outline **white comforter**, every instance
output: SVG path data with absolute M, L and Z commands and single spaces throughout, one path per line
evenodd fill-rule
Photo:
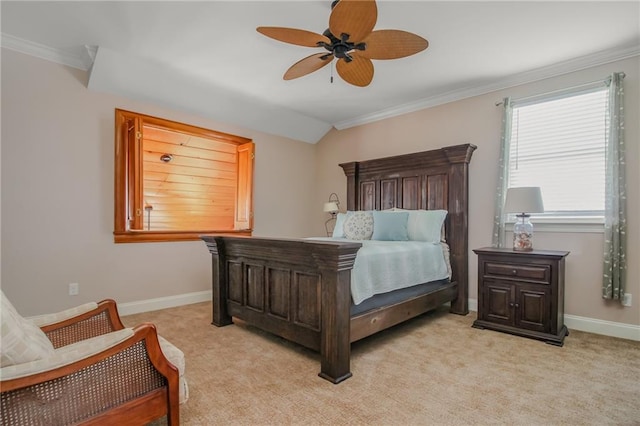
M 355 305 L 374 295 L 427 282 L 449 278 L 449 272 L 441 244 L 416 241 L 385 241 L 361 240 L 362 248 L 358 251 L 351 275 L 351 296 Z M 323 238 L 312 238 L 319 240 L 328 240 L 335 241 L 341 239 Z

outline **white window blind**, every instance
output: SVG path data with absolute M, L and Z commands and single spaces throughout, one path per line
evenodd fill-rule
M 605 137 L 607 128 L 608 88 L 602 84 L 597 87 L 539 98 L 525 102 L 513 102 L 512 131 L 509 158 L 509 187 L 532 186 L 541 186 L 546 216 L 602 216 L 604 211 L 605 164 Z

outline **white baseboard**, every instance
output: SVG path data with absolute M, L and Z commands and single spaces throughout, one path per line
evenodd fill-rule
M 212 300 L 212 292 L 211 290 L 205 291 L 189 293 L 179 295 L 171 296 L 118 304 L 118 312 L 123 316 L 140 313 L 180 306 L 203 302 L 210 301 Z
M 591 318 L 577 316 L 565 314 L 564 318 L 565 324 L 570 331 L 573 330 L 581 331 L 637 341 L 640 341 L 640 325 L 636 325 L 614 322 Z M 477 312 L 477 299 L 468 299 L 469 310 Z
M 468 307 L 470 311 L 477 312 L 477 299 L 469 299 L 468 302 Z
M 640 341 L 640 326 L 571 315 L 565 315 L 565 325 L 570 329 L 632 340 L 636 341 Z M 197 303 L 210 301 L 212 297 L 212 291 L 203 291 L 145 300 L 118 304 L 119 313 L 123 316 L 163 309 Z M 477 299 L 468 299 L 469 311 L 477 312 Z
M 608 321 L 565 314 L 565 324 L 569 330 L 575 330 L 587 332 L 632 340 L 636 341 L 640 341 L 640 326 L 638 325 L 627 324 Z

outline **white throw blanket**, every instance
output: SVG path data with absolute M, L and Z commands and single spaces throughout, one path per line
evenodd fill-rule
M 358 251 L 351 274 L 351 294 L 354 304 L 358 304 L 371 296 L 423 283 L 449 278 L 449 272 L 441 244 L 416 241 L 385 241 L 361 240 L 362 248 Z M 326 238 L 313 238 L 314 240 L 335 241 L 351 241 L 350 240 Z

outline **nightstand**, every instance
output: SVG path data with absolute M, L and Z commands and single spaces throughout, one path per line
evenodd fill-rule
M 534 250 L 530 251 L 515 251 L 511 249 L 482 248 L 473 250 L 478 256 L 478 303 L 477 320 L 472 324 L 475 328 L 495 330 L 541 340 L 553 345 L 562 346 L 565 336 L 569 334 L 564 322 L 564 283 L 565 257 L 570 253 L 565 251 Z

